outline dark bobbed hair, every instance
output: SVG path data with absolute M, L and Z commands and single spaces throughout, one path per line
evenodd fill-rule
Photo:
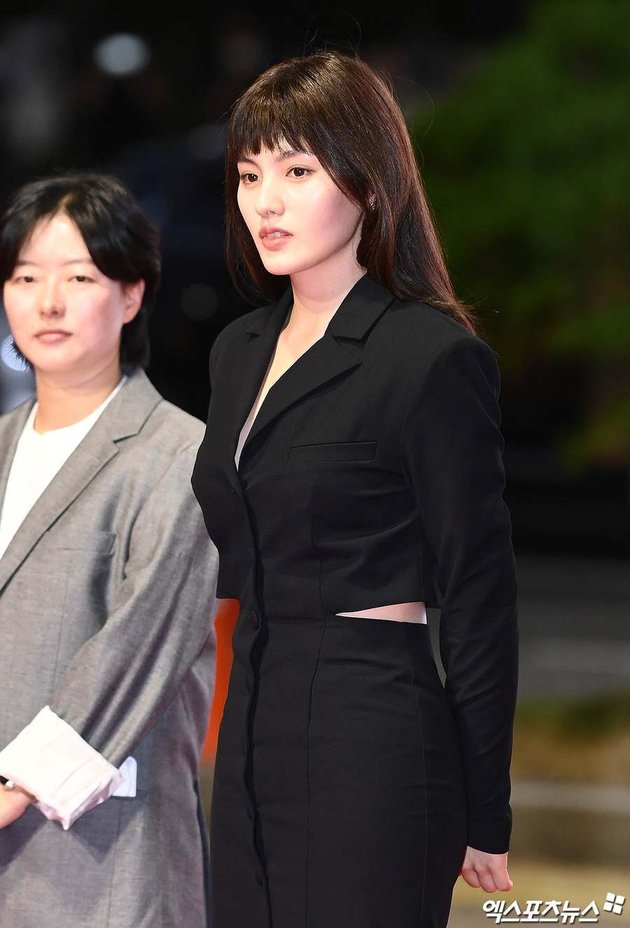
M 148 330 L 148 316 L 154 306 L 161 275 L 161 263 L 159 234 L 124 184 L 111 175 L 79 172 L 55 176 L 25 184 L 12 195 L 0 219 L 0 284 L 4 284 L 12 275 L 21 250 L 40 221 L 62 214 L 68 216 L 77 227 L 97 268 L 111 280 L 131 284 L 143 279 L 145 286 L 142 306 L 134 318 L 122 327 L 120 359 L 122 365 L 148 367 L 150 353 Z
M 397 297 L 428 302 L 449 313 L 468 329 L 475 331 L 472 312 L 458 300 L 450 280 L 404 117 L 389 85 L 360 59 L 333 52 L 319 52 L 303 58 L 291 58 L 266 70 L 233 106 L 227 132 L 226 171 L 226 258 L 233 281 L 240 292 L 276 300 L 287 280 L 267 273 L 237 205 L 238 172 L 237 163 L 242 156 L 259 154 L 262 147 L 273 149 L 286 142 L 292 149 L 312 152 L 343 193 L 363 210 L 364 216 L 357 258 L 372 279 L 391 290 Z

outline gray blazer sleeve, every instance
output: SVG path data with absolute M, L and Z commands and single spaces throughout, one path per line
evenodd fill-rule
M 103 627 L 77 651 L 61 678 L 50 702 L 51 708 L 112 764 L 118 766 L 162 716 L 201 651 L 212 644 L 218 554 L 206 533 L 199 507 L 190 489 L 189 481 L 197 446 L 189 446 L 176 455 L 137 514 L 129 539 L 124 573 Z

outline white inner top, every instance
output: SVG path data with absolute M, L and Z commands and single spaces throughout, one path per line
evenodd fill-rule
M 38 408 L 37 401 L 33 407 L 18 442 L 10 470 L 0 513 L 0 558 L 4 554 L 9 544 L 33 506 L 68 459 L 88 433 L 107 406 L 118 392 L 127 378 L 125 375 L 101 405 L 86 417 L 68 426 L 40 433 L 35 430 L 34 424 Z

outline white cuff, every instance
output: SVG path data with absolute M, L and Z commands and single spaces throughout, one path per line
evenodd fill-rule
M 35 717 L 0 753 L 0 774 L 18 785 L 36 797 L 38 809 L 48 818 L 59 822 L 66 831 L 84 813 L 114 795 L 136 796 L 136 762 L 130 756 L 118 770 L 93 748 L 67 723 L 46 706 Z

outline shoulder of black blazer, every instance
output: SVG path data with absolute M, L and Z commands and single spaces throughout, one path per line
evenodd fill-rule
M 425 378 L 438 361 L 467 356 L 474 358 L 482 367 L 496 397 L 499 391 L 499 375 L 495 353 L 483 339 L 472 333 L 447 312 L 427 303 L 400 298 L 365 276 L 353 288 L 341 304 L 327 331 L 332 337 L 355 343 L 362 349 L 369 348 L 382 352 L 385 367 L 397 369 L 409 385 L 414 382 L 418 388 L 423 388 Z M 210 377 L 224 363 L 231 364 L 238 360 L 239 347 L 243 342 L 243 336 L 261 334 L 271 325 L 279 332 L 291 305 L 290 289 L 275 303 L 267 304 L 247 313 L 228 324 L 217 336 L 210 353 Z M 369 303 L 370 324 L 356 325 L 364 302 Z

